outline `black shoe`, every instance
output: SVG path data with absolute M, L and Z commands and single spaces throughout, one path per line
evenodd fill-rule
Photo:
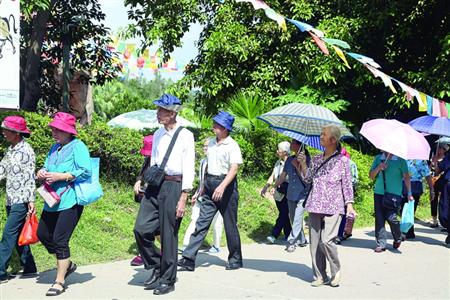
M 170 285 L 162 283 L 161 283 L 154 289 L 153 294 L 156 295 L 162 295 L 167 294 L 174 291 L 175 289 L 175 288 L 174 284 Z
M 415 235 L 413 232 L 412 234 L 408 234 L 406 235 L 406 239 L 415 239 Z
M 21 276 L 26 277 L 30 277 L 38 275 L 38 273 L 36 267 L 36 266 L 33 267 L 24 269 L 22 272 Z
M 448 235 L 445 240 L 446 245 L 447 244 L 450 244 L 450 235 Z
M 181 271 L 194 271 L 195 269 L 195 261 L 192 260 L 187 258 L 183 258 L 179 260 L 177 264 L 179 268 L 178 270 Z
M 236 270 L 242 268 L 242 263 L 228 263 L 225 268 L 227 270 Z
M 158 286 L 160 274 L 160 270 L 155 268 L 149 270 L 149 275 L 148 279 L 144 281 L 145 290 L 146 289 L 154 289 Z

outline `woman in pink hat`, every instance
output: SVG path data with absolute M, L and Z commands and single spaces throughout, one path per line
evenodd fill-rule
M 74 116 L 70 114 L 62 112 L 57 112 L 48 126 L 52 129 L 52 135 L 56 142 L 51 148 L 45 161 L 43 168 L 38 171 L 37 178 L 46 183 L 51 187 L 60 199 L 55 205 L 49 205 L 46 200 L 38 228 L 38 237 L 49 253 L 56 255 L 57 271 L 56 278 L 46 295 L 51 296 L 59 295 L 65 291 L 65 281 L 68 276 L 76 270 L 77 266 L 70 259 L 69 240 L 81 216 L 83 210 L 83 206 L 78 204 L 77 196 L 73 187 L 73 182 L 80 182 L 89 179 L 92 173 L 91 168 L 90 155 L 88 149 L 84 143 L 76 138 L 77 132 L 75 126 L 76 120 Z
M 153 135 L 149 135 L 144 137 L 143 142 L 143 146 L 139 152 L 145 157 L 144 163 L 134 186 L 135 200 L 136 202 L 140 203 L 144 195 L 147 185 L 142 179 L 143 172 L 150 166 L 151 157 L 152 151 L 153 139 Z M 133 258 L 130 262 L 131 266 L 139 266 L 143 265 L 142 257 L 139 254 Z
M 0 283 L 4 283 L 8 281 L 9 277 L 7 273 L 8 263 L 10 259 L 14 248 L 17 249 L 20 259 L 20 263 L 24 267 L 22 276 L 35 274 L 37 271 L 34 259 L 29 246 L 17 246 L 18 238 L 24 224 L 27 215 L 35 211 L 35 181 L 34 177 L 35 167 L 35 155 L 33 149 L 23 138 L 30 136 L 30 132 L 27 126 L 25 119 L 19 116 L 7 116 L 1 124 L 3 136 L 10 145 L 0 163 L 0 180 L 6 179 L 6 205 L 7 219 L 3 231 L 2 239 L 0 242 Z

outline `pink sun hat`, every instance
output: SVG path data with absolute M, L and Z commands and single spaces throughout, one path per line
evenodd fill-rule
M 152 151 L 153 139 L 153 135 L 149 135 L 144 137 L 143 142 L 144 144 L 140 151 L 141 154 L 145 156 L 151 156 Z
M 49 126 L 74 135 L 78 135 L 75 127 L 76 122 L 76 118 L 72 115 L 68 113 L 63 112 L 59 112 L 55 114 L 53 120 L 47 125 Z
M 21 133 L 28 137 L 31 133 L 27 126 L 26 120 L 23 117 L 19 116 L 7 116 L 3 121 L 1 125 L 2 128 L 12 131 L 16 132 Z

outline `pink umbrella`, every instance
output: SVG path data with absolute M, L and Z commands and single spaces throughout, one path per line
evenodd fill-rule
M 367 138 L 376 148 L 393 154 L 404 159 L 416 159 L 429 160 L 430 147 L 424 136 L 412 128 L 410 125 L 402 123 L 396 120 L 378 119 L 374 119 L 364 123 L 360 131 L 360 134 Z

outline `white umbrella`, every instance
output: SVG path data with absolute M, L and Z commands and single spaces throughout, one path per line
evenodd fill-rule
M 158 128 L 163 126 L 157 122 L 156 110 L 150 110 L 142 109 L 136 111 L 128 112 L 120 115 L 110 120 L 107 124 L 112 127 L 123 127 L 137 130 L 141 130 L 149 128 Z M 197 127 L 194 123 L 187 120 L 177 115 L 177 121 L 181 126 L 188 127 Z

